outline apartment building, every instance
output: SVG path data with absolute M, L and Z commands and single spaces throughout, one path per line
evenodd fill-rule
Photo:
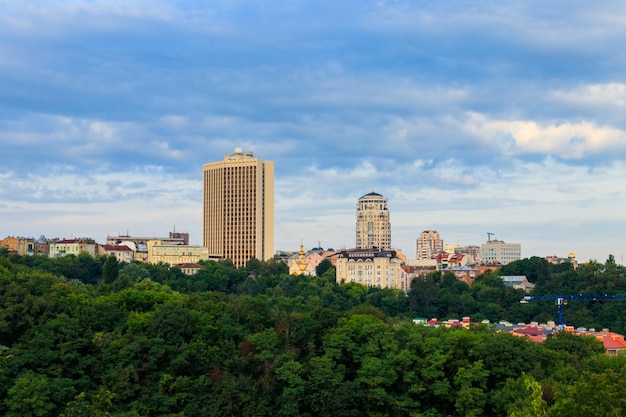
M 388 250 L 391 248 L 391 227 L 389 213 L 387 205 L 387 199 L 380 194 L 372 192 L 358 199 L 356 207 L 356 248 L 361 249 L 370 249 L 374 248 Z

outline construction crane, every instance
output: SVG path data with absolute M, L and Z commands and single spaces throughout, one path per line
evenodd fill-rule
M 527 303 L 531 301 L 554 301 L 557 308 L 557 326 L 558 330 L 564 330 L 565 326 L 564 313 L 564 307 L 568 301 L 613 301 L 626 300 L 626 294 L 566 294 L 562 295 L 526 295 L 519 301 L 522 303 Z
M 494 236 L 494 233 L 489 233 L 489 232 L 487 233 L 488 237 L 488 242 L 492 241 L 491 240 L 491 236 Z

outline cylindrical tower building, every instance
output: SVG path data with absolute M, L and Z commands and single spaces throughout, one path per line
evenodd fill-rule
M 356 248 L 363 249 L 368 249 L 375 248 L 383 250 L 387 250 L 391 249 L 391 229 L 389 216 L 389 212 L 387 206 L 387 199 L 380 194 L 372 192 L 361 197 L 357 202 L 356 225 Z

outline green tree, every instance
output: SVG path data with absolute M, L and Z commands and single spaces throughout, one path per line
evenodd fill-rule
M 106 260 L 103 267 L 103 279 L 105 284 L 111 284 L 118 278 L 119 272 L 119 267 L 117 259 L 112 255 L 106 257 Z
M 327 259 L 323 259 L 316 267 L 316 275 L 319 277 L 323 276 L 327 271 L 334 268 L 330 260 Z
M 8 390 L 8 394 L 5 402 L 7 409 L 6 417 L 35 417 L 52 416 L 52 411 L 56 408 L 51 399 L 51 391 L 47 377 L 29 371 L 17 378 L 13 386 Z
M 68 403 L 64 412 L 59 416 L 64 417 L 107 417 L 111 416 L 110 411 L 109 411 L 112 405 L 113 394 L 109 391 L 101 387 L 98 391 L 90 396 L 82 392 L 76 396 L 74 400 Z
M 626 414 L 626 388 L 624 381 L 626 374 L 626 367 L 619 374 L 609 369 L 603 373 L 597 374 L 585 372 L 579 380 L 567 388 L 565 395 L 558 399 L 554 405 L 549 411 L 548 415 L 552 417 L 584 417 L 591 416 L 603 417 L 622 416 Z
M 517 398 L 517 401 L 509 405 L 509 417 L 535 417 L 543 415 L 546 415 L 547 405 L 543 398 L 543 391 L 540 383 L 535 380 L 531 375 L 524 374 L 521 379 L 523 386 L 520 392 L 517 393 L 518 395 L 523 393 L 523 398 Z
M 119 276 L 126 276 L 131 283 L 137 283 L 145 279 L 150 278 L 150 274 L 145 266 L 134 262 L 125 265 L 119 269 Z
M 418 276 L 411 281 L 408 297 L 409 297 L 409 306 L 412 311 L 421 316 L 428 318 L 435 317 L 438 310 L 439 286 L 437 280 L 440 275 L 435 276 L 435 275 L 430 274 L 426 276 Z
M 550 335 L 549 336 L 543 345 L 547 348 L 556 351 L 566 352 L 571 355 L 578 362 L 584 359 L 588 359 L 600 353 L 604 353 L 604 348 L 602 343 L 592 336 L 580 336 L 567 332 L 561 331 Z

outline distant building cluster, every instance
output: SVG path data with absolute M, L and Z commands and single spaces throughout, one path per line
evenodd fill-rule
M 45 256 L 53 258 L 59 258 L 69 255 L 87 254 L 91 256 L 113 256 L 120 263 L 142 262 L 156 264 L 163 263 L 183 269 L 187 273 L 202 266 L 196 264 L 202 260 L 219 259 L 219 257 L 208 253 L 207 248 L 188 244 L 189 234 L 185 233 L 170 232 L 168 237 L 140 237 L 127 235 L 107 236 L 106 243 L 101 244 L 90 238 L 60 238 L 48 239 L 43 236 L 37 239 L 10 236 L 0 240 L 0 247 L 6 248 L 9 254 L 15 254 L 25 256 Z M 195 269 L 192 265 L 198 265 Z
M 533 322 L 529 323 L 520 323 L 514 324 L 507 321 L 501 321 L 497 323 L 492 323 L 488 320 L 484 320 L 480 322 L 472 322 L 470 318 L 466 316 L 461 319 L 451 319 L 440 321 L 436 318 L 427 319 L 418 317 L 413 319 L 414 324 L 432 327 L 463 328 L 467 329 L 473 326 L 479 326 L 483 325 L 492 327 L 496 332 L 506 332 L 518 337 L 526 338 L 535 343 L 542 343 L 547 340 L 548 336 L 557 332 L 558 328 L 555 322 L 551 321 L 544 323 Z M 583 327 L 565 326 L 564 331 L 577 336 L 591 336 L 602 343 L 606 355 L 611 356 L 621 355 L 626 353 L 626 341 L 623 335 L 613 332 L 608 329 L 597 330 L 592 328 L 588 329 Z
M 471 286 L 476 277 L 488 270 L 494 270 L 521 258 L 521 244 L 492 239 L 489 232 L 487 241 L 479 245 L 446 245 L 438 230 L 424 230 L 417 236 L 415 258 L 410 260 L 399 250 L 393 248 L 390 213 L 387 198 L 373 190 L 356 200 L 355 248 L 336 250 L 317 247 L 306 251 L 302 242 L 298 252 L 274 251 L 274 163 L 254 157 L 252 153 L 236 148 L 233 154 L 225 154 L 223 160 L 203 164 L 203 213 L 202 246 L 189 245 L 189 233 L 170 232 L 168 237 L 152 237 L 123 235 L 107 236 L 106 243 L 100 244 L 90 238 L 27 238 L 10 236 L 0 241 L 0 246 L 18 255 L 60 257 L 85 253 L 94 256 L 106 255 L 113 256 L 120 262 L 133 262 L 162 263 L 180 267 L 188 273 L 196 273 L 200 266 L 198 262 L 208 260 L 230 259 L 236 267 L 243 267 L 253 258 L 264 261 L 273 259 L 287 263 L 290 274 L 314 276 L 321 262 L 327 260 L 335 267 L 337 282 L 354 282 L 373 287 L 395 288 L 407 291 L 413 278 L 438 270 L 452 275 Z M 567 258 L 548 257 L 549 261 L 555 263 L 576 262 L 571 253 Z M 510 284 L 528 291 L 528 283 L 511 278 Z

